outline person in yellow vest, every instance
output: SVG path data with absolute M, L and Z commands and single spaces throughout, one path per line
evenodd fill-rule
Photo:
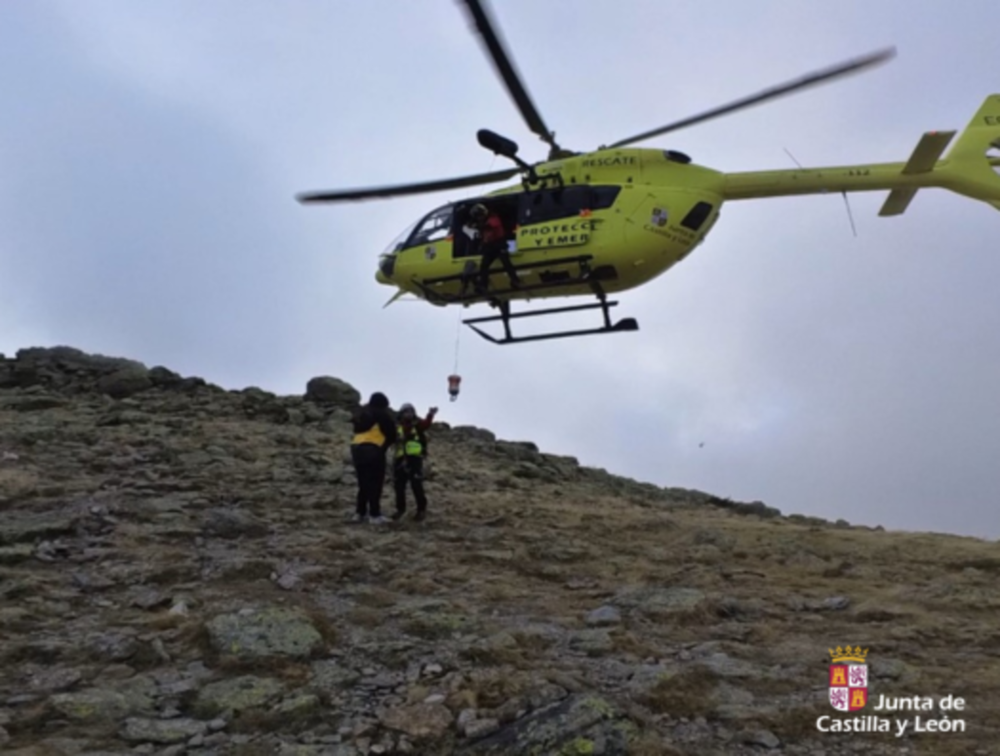
M 425 418 L 419 419 L 412 404 L 406 403 L 400 408 L 394 467 L 393 469 L 396 499 L 396 509 L 392 519 L 397 521 L 404 515 L 406 508 L 406 494 L 407 482 L 411 486 L 416 503 L 416 511 L 415 520 L 420 521 L 426 518 L 427 500 L 423 485 L 423 463 L 427 453 L 427 442 L 426 431 L 431 427 L 438 408 L 432 407 Z
M 369 402 L 355 411 L 353 418 L 354 435 L 351 446 L 351 455 L 356 474 L 358 487 L 355 522 L 385 523 L 386 519 L 382 517 L 380 505 L 386 473 L 386 452 L 395 443 L 397 436 L 396 425 L 389 411 L 389 401 L 383 393 L 376 392 L 371 395 Z

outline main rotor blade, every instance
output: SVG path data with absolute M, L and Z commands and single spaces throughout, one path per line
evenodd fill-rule
M 804 76 L 701 114 L 613 143 L 607 147 L 619 147 L 660 135 L 762 103 L 769 100 L 881 63 L 895 56 L 896 51 L 893 46 Z
M 549 145 L 555 152 L 560 149 L 554 138 L 554 133 L 547 128 L 527 92 L 506 50 L 484 5 L 485 0 L 463 0 L 498 73 L 503 80 L 510 94 L 530 129 Z
M 308 192 L 295 195 L 300 203 L 308 203 L 363 200 L 374 198 L 382 198 L 432 192 L 498 182 L 512 177 L 520 173 L 518 168 L 454 178 L 420 183 L 324 192 Z

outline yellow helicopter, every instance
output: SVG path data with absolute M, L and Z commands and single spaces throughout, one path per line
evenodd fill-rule
M 463 320 L 481 336 L 499 344 L 639 329 L 633 317 L 611 323 L 608 295 L 646 284 L 682 260 L 709 234 L 725 201 L 794 195 L 889 190 L 879 215 L 900 215 L 920 188 L 939 187 L 1000 207 L 1000 157 L 989 152 L 1000 147 L 1000 94 L 989 95 L 945 157 L 941 157 L 957 131 L 925 132 L 906 162 L 728 173 L 693 164 L 687 155 L 673 150 L 632 148 L 628 145 L 699 123 L 884 62 L 896 54 L 892 47 L 813 73 L 706 112 L 581 154 L 561 148 L 543 121 L 520 80 L 482 0 L 462 0 L 498 72 L 531 131 L 550 146 L 547 160 L 530 164 L 519 158 L 517 143 L 483 128 L 476 137 L 483 147 L 516 163 L 515 168 L 458 178 L 396 186 L 299 194 L 301 203 L 351 201 L 440 191 L 508 180 L 520 174 L 521 183 L 436 208 L 403 232 L 380 258 L 375 280 L 398 289 L 387 305 L 408 293 L 434 305 L 489 303 L 501 314 Z M 507 249 L 520 285 L 493 286 L 496 278 L 508 280 L 502 266 L 486 273 L 488 288 L 468 289 L 479 273 L 480 247 L 469 223 L 470 210 L 479 203 L 501 219 L 507 234 Z M 603 310 L 602 327 L 514 337 L 510 329 L 511 318 L 544 316 L 595 308 Z M 511 301 L 596 295 L 596 303 L 511 313 Z M 491 336 L 474 324 L 502 321 L 504 337 Z

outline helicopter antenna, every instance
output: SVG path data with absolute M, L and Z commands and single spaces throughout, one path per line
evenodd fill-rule
M 846 191 L 842 193 L 847 211 L 848 215 L 851 225 L 854 237 L 858 236 L 854 221 Z
M 786 153 L 796 165 L 798 168 L 802 169 L 803 167 L 792 154 L 787 148 L 783 148 Z
M 842 192 L 853 234 L 856 238 L 858 236 L 855 224 L 850 206 L 848 197 L 846 192 Z M 803 167 L 787 148 L 783 148 L 785 152 L 796 165 L 798 168 L 802 169 Z

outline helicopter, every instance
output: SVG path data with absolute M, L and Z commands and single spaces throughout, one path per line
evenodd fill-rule
M 611 322 L 609 309 L 619 303 L 607 297 L 648 283 L 687 257 L 709 235 L 726 201 L 836 192 L 889 191 L 878 215 L 895 216 L 903 214 L 920 188 L 941 188 L 1000 207 L 1000 156 L 990 152 L 1000 149 L 1000 93 L 988 96 L 945 156 L 957 131 L 924 132 L 906 162 L 728 173 L 694 163 L 688 155 L 671 149 L 637 148 L 631 145 L 884 63 L 896 54 L 890 47 L 820 70 L 702 113 L 581 153 L 560 146 L 527 92 L 483 0 L 460 0 L 499 76 L 529 129 L 550 147 L 547 158 L 530 164 L 520 157 L 517 142 L 487 129 L 477 131 L 480 146 L 515 163 L 513 168 L 449 179 L 383 187 L 301 193 L 296 198 L 303 204 L 354 201 L 436 192 L 501 182 L 520 176 L 520 183 L 437 207 L 402 232 L 379 258 L 376 282 L 398 289 L 385 306 L 408 294 L 435 306 L 489 304 L 501 314 L 462 320 L 484 339 L 499 344 L 639 330 L 634 317 Z M 470 210 L 479 203 L 501 219 L 507 233 L 507 251 L 520 284 L 494 287 L 496 277 L 507 278 L 501 266 L 488 272 L 488 288 L 469 291 L 483 257 L 469 222 Z M 510 323 L 513 318 L 536 317 L 600 308 L 604 324 L 595 328 L 513 336 Z M 513 301 L 581 296 L 596 297 L 596 302 L 511 313 Z M 477 324 L 501 321 L 505 334 L 500 338 L 483 331 Z

